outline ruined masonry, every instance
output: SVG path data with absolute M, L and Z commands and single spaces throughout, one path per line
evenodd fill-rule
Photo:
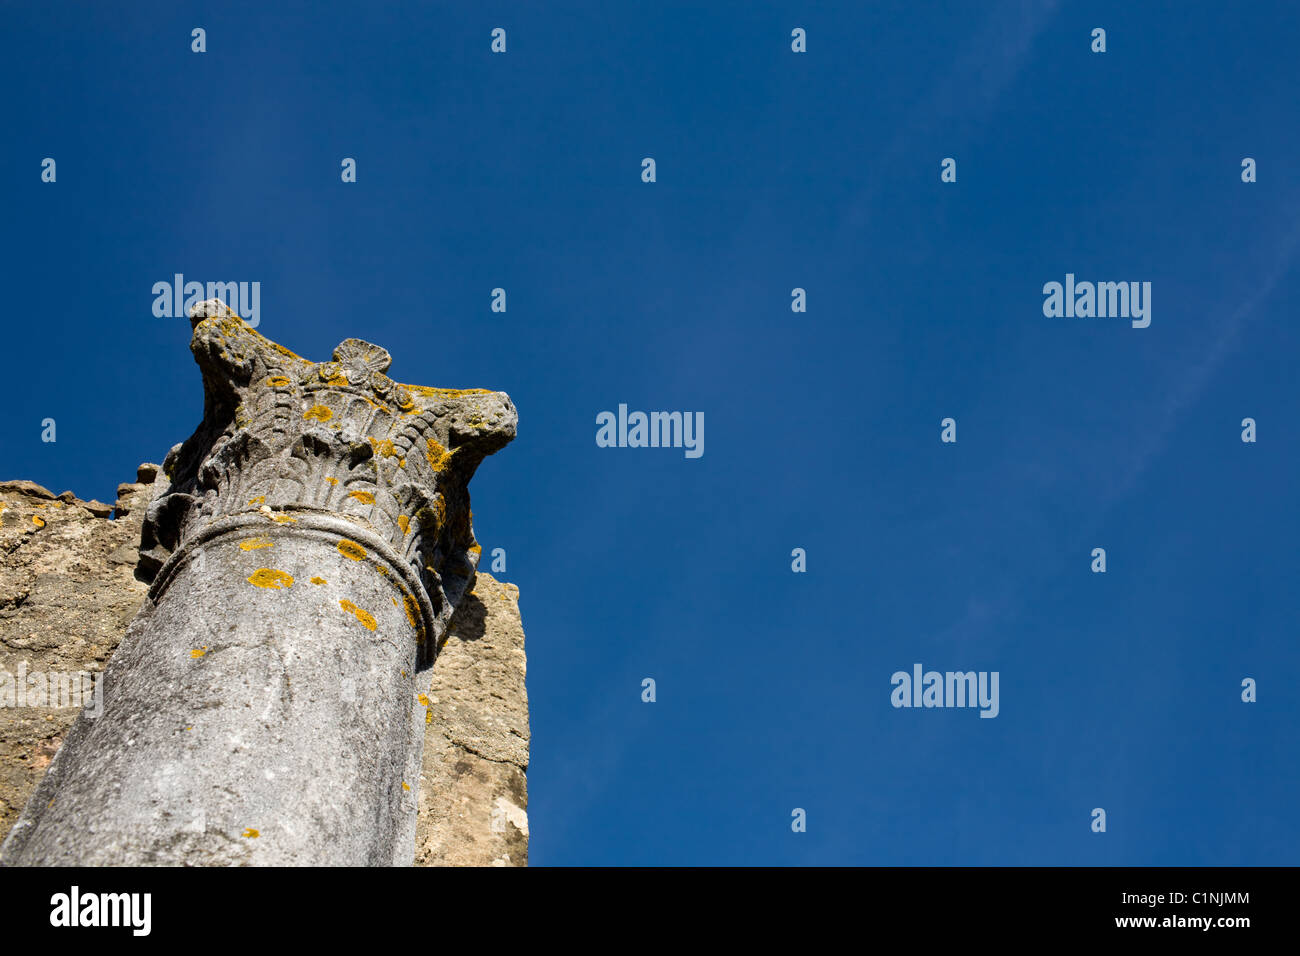
M 526 772 L 529 746 L 524 649 L 515 588 L 478 573 L 467 486 L 480 462 L 514 438 L 517 416 L 505 393 L 403 386 L 388 378 L 389 353 L 356 338 L 340 343 L 329 362 L 313 363 L 263 338 L 218 301 L 195 307 L 191 347 L 203 373 L 206 413 L 197 431 L 158 467 L 144 464 L 113 507 L 52 493 L 29 482 L 0 483 L 0 705 L 5 673 L 103 671 L 100 716 L 51 707 L 0 707 L 0 864 L 182 865 L 525 865 L 527 860 Z

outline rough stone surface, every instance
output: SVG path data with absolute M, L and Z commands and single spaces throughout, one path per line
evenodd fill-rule
M 480 571 L 474 591 L 463 603 L 452 622 L 450 637 L 439 656 L 427 696 L 428 708 L 420 799 L 421 812 L 417 832 L 416 862 L 420 865 L 469 865 L 520 866 L 527 865 L 528 839 L 526 771 L 529 759 L 529 735 L 524 636 L 518 607 L 519 591 L 513 584 L 499 583 Z
M 413 863 L 424 737 L 435 718 L 423 686 L 454 614 L 473 588 L 479 553 L 470 522 L 468 483 L 482 459 L 513 439 L 517 415 L 505 393 L 406 386 L 388 379 L 389 354 L 356 338 L 340 343 L 329 362 L 313 363 L 265 339 L 218 302 L 192 311 L 192 350 L 203 374 L 206 413 L 194 436 L 171 450 L 161 470 L 142 465 L 138 482 L 121 486 L 114 516 L 124 522 L 144 508 L 136 576 L 151 588 L 103 674 L 102 696 L 77 718 L 0 850 L 0 864 L 252 864 L 367 865 Z M 498 835 L 525 825 L 514 800 L 495 809 L 490 831 Z M 87 510 L 68 492 L 53 504 Z M 45 488 L 17 489 L 44 501 Z
M 524 643 L 517 588 L 479 571 L 475 585 L 450 623 L 448 639 L 428 677 L 424 756 L 420 777 L 416 864 L 423 866 L 521 866 L 527 864 L 527 777 L 529 735 Z M 125 516 L 111 522 L 103 509 L 86 509 L 92 502 L 59 503 L 51 493 L 30 482 L 0 482 L 0 670 L 15 675 L 23 662 L 28 672 L 100 673 L 145 597 L 147 586 L 133 577 L 143 515 L 149 501 L 167 486 L 163 483 L 123 485 L 129 496 L 116 503 Z M 45 773 L 77 715 L 77 709 L 49 707 L 0 708 L 0 840 L 7 833 Z
M 28 673 L 99 673 L 118 643 L 148 590 L 133 574 L 140 534 L 139 520 L 110 521 L 77 503 L 64 503 L 32 481 L 0 482 L 0 671 L 16 676 L 22 664 Z M 8 832 L 60 746 L 78 711 L 52 707 L 0 708 L 0 835 Z M 130 500 L 118 502 L 126 510 L 137 500 L 139 516 L 155 489 L 143 484 L 131 487 Z

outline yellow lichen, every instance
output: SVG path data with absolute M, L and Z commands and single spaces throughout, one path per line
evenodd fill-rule
M 260 837 L 260 831 L 253 828 L 246 828 L 243 833 L 243 837 L 252 839 Z
M 270 376 L 265 380 L 265 384 L 270 387 L 283 387 L 291 384 L 289 378 L 282 376 Z
M 297 519 L 287 515 L 281 514 L 271 515 L 272 520 L 279 524 L 292 523 L 296 523 Z
M 341 539 L 337 545 L 337 550 L 344 556 L 353 560 L 359 561 L 365 559 L 368 554 L 367 550 L 357 542 L 347 539 Z
M 326 477 L 325 481 L 332 486 L 337 486 L 339 482 L 339 479 L 332 477 Z
M 42 528 L 46 526 L 46 522 L 38 516 L 32 515 L 32 523 L 38 528 Z
M 278 589 L 291 587 L 294 582 L 294 578 L 286 572 L 277 569 L 263 568 L 257 571 L 247 579 L 252 584 L 258 587 L 270 589 Z
M 409 533 L 410 527 L 410 520 L 408 516 L 404 515 L 399 515 L 397 519 L 397 523 L 404 535 Z
M 310 583 L 317 585 L 323 585 L 327 583 L 326 579 L 318 576 L 315 576 L 310 579 Z
M 451 399 L 480 394 L 490 394 L 489 390 L 483 389 L 450 389 L 411 385 L 406 385 L 405 388 L 409 391 L 424 397 L 439 399 Z
M 357 490 L 349 491 L 347 496 L 355 499 L 364 504 L 374 504 L 375 500 L 374 494 L 365 491 Z
M 376 630 L 377 625 L 375 619 L 371 614 L 345 599 L 339 601 L 341 608 L 354 615 L 363 626 L 372 631 Z
M 260 495 L 249 500 L 249 505 L 260 505 L 265 503 L 266 495 Z
M 195 649 L 191 650 L 191 659 L 196 659 L 200 658 L 204 656 L 206 650 L 206 646 L 201 649 Z
M 396 455 L 396 449 L 394 443 L 389 439 L 377 439 L 373 437 L 369 437 L 368 439 L 375 453 L 383 457 L 392 457 Z
M 427 441 L 427 449 L 426 456 L 428 461 L 435 471 L 440 471 L 444 469 L 451 458 L 452 453 L 450 452 L 434 438 L 430 437 Z
M 328 407 L 318 404 L 311 407 L 304 413 L 303 420 L 317 420 L 321 422 L 327 422 L 333 417 L 333 413 Z
M 419 603 L 410 595 L 403 592 L 403 608 L 410 624 L 416 630 L 419 641 L 423 642 L 424 638 L 423 628 L 419 619 Z
M 410 791 L 411 789 L 410 785 L 404 781 L 402 783 L 402 787 L 404 791 Z
M 273 542 L 263 537 L 256 537 L 241 541 L 239 545 L 240 549 L 244 551 L 248 551 L 272 547 Z
M 433 505 L 439 525 L 440 527 L 447 522 L 447 516 L 446 499 L 440 494 L 436 494 Z

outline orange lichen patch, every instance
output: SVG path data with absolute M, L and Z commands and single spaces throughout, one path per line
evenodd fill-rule
M 409 533 L 410 527 L 410 520 L 408 516 L 404 515 L 399 515 L 397 518 L 397 523 L 404 535 Z
M 365 491 L 357 490 L 349 491 L 347 496 L 355 499 L 364 504 L 374 504 L 375 500 L 374 494 Z
M 406 461 L 405 457 L 399 457 L 398 462 L 399 468 L 406 468 Z
M 190 653 L 191 659 L 196 659 L 200 658 L 204 656 L 207 648 L 206 647 L 199 649 L 192 649 Z
M 265 384 L 270 387 L 283 387 L 291 384 L 290 379 L 283 376 L 270 376 L 265 380 Z
M 363 626 L 372 631 L 376 630 L 377 625 L 374 617 L 366 611 L 358 607 L 350 601 L 344 599 L 339 602 L 342 609 L 347 612 L 353 614 Z
M 314 405 L 304 413 L 303 420 L 317 420 L 321 422 L 327 422 L 333 417 L 333 413 L 328 407 L 321 405 Z
M 426 707 L 430 706 L 430 702 L 428 698 L 425 694 L 422 693 L 417 696 L 417 699 L 421 705 Z
M 445 500 L 442 495 L 437 494 L 431 507 L 424 507 L 417 512 L 415 517 L 421 528 L 427 531 L 437 531 L 441 529 L 446 520 L 446 507 Z
M 220 328 L 228 335 L 234 335 L 238 334 L 250 336 L 261 344 L 283 356 L 302 362 L 308 361 L 285 347 L 267 339 L 238 317 L 232 318 L 228 317 L 221 320 Z
M 364 559 L 368 556 L 368 552 L 363 546 L 356 542 L 348 539 L 341 539 L 337 545 L 337 550 L 344 556 L 353 560 L 359 561 Z
M 419 620 L 419 603 L 410 595 L 403 592 L 403 608 L 410 624 L 417 632 L 419 641 L 423 643 L 424 637 L 423 628 Z
M 326 477 L 325 481 L 332 486 L 337 486 L 339 482 L 339 479 L 332 477 Z
M 377 439 L 373 437 L 367 437 L 374 451 L 374 453 L 383 457 L 394 457 L 396 454 L 396 448 L 393 442 L 388 439 Z
M 427 441 L 427 449 L 426 456 L 430 464 L 436 472 L 443 470 L 451 459 L 452 452 L 450 452 L 434 438 L 430 437 Z
M 471 553 L 477 555 L 481 555 L 482 550 L 481 546 L 476 542 L 467 549 Z
M 259 505 L 265 503 L 266 495 L 261 495 L 248 500 L 250 505 Z
M 402 783 L 402 787 L 404 791 L 410 791 L 411 789 L 410 785 L 404 781 Z
M 296 523 L 297 519 L 288 515 L 280 514 L 272 515 L 272 520 L 279 524 L 292 523 Z
M 488 389 L 450 389 L 410 385 L 406 385 L 407 390 L 423 397 L 439 399 L 451 399 L 480 394 L 491 394 Z
M 426 724 L 432 724 L 432 712 L 428 710 L 426 712 Z
M 310 579 L 310 583 L 317 585 L 323 585 L 327 583 L 326 579 L 318 576 L 315 576 Z
M 46 522 L 38 516 L 32 515 L 32 523 L 38 528 L 42 528 L 46 526 Z
M 389 569 L 385 566 L 381 564 L 376 564 L 376 570 L 383 576 L 388 577 L 390 573 Z
M 277 569 L 263 568 L 257 571 L 247 579 L 252 584 L 258 587 L 273 589 L 289 588 L 294 584 L 294 578 L 286 572 Z
M 260 835 L 260 831 L 253 828 L 246 828 L 242 834 L 244 838 L 258 838 Z
M 273 542 L 263 537 L 256 537 L 243 540 L 239 544 L 240 549 L 244 551 L 248 551 L 272 547 Z

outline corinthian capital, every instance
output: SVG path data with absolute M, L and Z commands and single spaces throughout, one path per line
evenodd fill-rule
M 151 596 L 157 601 L 177 569 L 207 539 L 230 532 L 273 538 L 305 534 L 332 541 L 344 555 L 370 561 L 398 587 L 421 646 L 420 663 L 430 664 L 453 611 L 471 585 L 480 553 L 472 528 L 468 484 L 480 461 L 514 438 L 518 416 L 508 394 L 480 389 L 447 389 L 400 384 L 387 375 L 392 359 L 387 350 L 359 339 L 347 339 L 336 347 L 329 361 L 314 363 L 263 337 L 217 299 L 193 307 L 191 350 L 202 371 L 205 393 L 204 418 L 192 438 L 172 449 L 163 466 L 171 488 L 153 503 L 145 520 L 137 576 L 152 583 Z

